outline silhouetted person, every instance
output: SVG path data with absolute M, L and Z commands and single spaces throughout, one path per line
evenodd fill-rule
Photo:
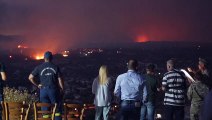
M 149 120 L 154 120 L 155 108 L 156 97 L 157 91 L 159 91 L 160 86 L 159 83 L 159 78 L 155 73 L 155 67 L 157 67 L 153 64 L 149 64 L 146 68 L 146 75 L 143 77 L 145 77 L 145 81 L 147 90 L 147 97 L 146 102 L 145 100 L 141 108 L 141 116 L 140 120 L 146 120 L 146 117 Z
M 138 120 L 140 115 L 140 104 L 143 99 L 146 99 L 146 88 L 144 84 L 144 81 L 143 76 L 137 73 L 138 63 L 136 60 L 129 60 L 128 65 L 128 69 L 127 73 L 122 74 L 117 77 L 115 88 L 114 92 L 115 96 L 121 99 L 120 108 L 121 116 L 121 120 L 130 120 L 128 119 L 134 120 Z
M 194 74 L 194 76 L 195 82 L 192 83 L 189 88 L 187 92 L 188 99 L 191 100 L 190 115 L 190 119 L 193 120 L 200 120 L 200 115 L 201 111 L 200 113 L 204 100 L 205 96 L 208 94 L 209 90 L 209 89 L 203 82 L 202 84 L 203 77 L 202 73 L 200 71 Z
M 107 66 L 103 65 L 102 65 L 99 70 L 99 74 L 94 80 L 92 86 L 92 93 L 96 95 L 95 96 L 94 102 L 96 111 L 95 120 L 102 120 L 101 116 L 103 115 L 104 120 L 109 120 L 109 112 L 111 107 L 112 91 L 112 83 L 111 79 L 108 75 L 108 70 Z
M 6 73 L 4 64 L 0 62 L 0 77 L 1 75 L 0 80 L 0 102 L 3 102 L 4 98 L 3 93 L 4 81 L 6 81 Z M 0 104 L 0 120 L 2 120 L 2 107 Z
M 210 90 L 210 91 L 206 97 L 204 101 L 202 115 L 202 120 L 212 120 L 212 109 L 211 111 L 212 105 L 212 90 Z
M 162 90 L 165 91 L 164 104 L 165 108 L 164 109 L 165 114 L 164 119 L 167 120 L 173 120 L 175 117 L 175 120 L 183 120 L 184 118 L 184 110 L 186 90 L 186 80 L 183 72 L 179 71 L 180 70 L 175 69 L 175 60 L 170 59 L 170 60 L 167 61 L 167 70 L 168 72 L 164 74 L 164 76 L 162 82 Z
M 56 109 L 55 120 L 61 120 L 61 103 L 62 99 L 60 97 L 62 96 L 60 95 L 63 90 L 64 87 L 61 73 L 59 67 L 52 63 L 53 56 L 51 52 L 47 51 L 44 55 L 44 63 L 36 67 L 29 76 L 29 80 L 36 86 L 40 89 L 40 102 L 45 103 L 52 103 L 52 104 L 56 103 L 58 104 L 58 108 Z M 39 77 L 40 79 L 40 83 L 36 83 L 35 81 L 35 77 Z M 43 117 L 49 117 L 52 115 L 45 115 Z M 44 110 L 47 108 L 41 108 Z

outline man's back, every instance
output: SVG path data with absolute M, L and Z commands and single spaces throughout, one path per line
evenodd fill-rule
M 45 86 L 58 87 L 58 77 L 62 76 L 61 75 L 61 73 L 58 67 L 52 63 L 50 62 L 46 62 L 36 67 L 32 73 L 35 76 L 39 76 L 41 84 L 43 85 L 41 86 Z
M 182 106 L 184 106 L 185 102 L 185 97 L 186 83 L 184 75 L 181 71 L 175 70 L 171 70 L 173 71 L 170 71 L 164 74 L 164 75 L 163 79 L 162 84 L 165 88 L 165 94 L 164 101 L 164 105 Z
M 157 76 L 153 74 L 154 75 L 150 74 L 146 74 L 145 76 L 145 80 L 147 89 L 147 97 L 148 101 L 154 102 L 156 98 L 157 88 L 159 88 L 159 84 L 158 77 Z
M 201 104 L 203 101 L 205 96 L 208 94 L 209 90 L 209 89 L 206 85 L 199 81 L 196 82 L 191 84 L 191 85 L 188 90 L 188 93 L 187 94 L 189 99 L 191 100 L 192 104 Z
M 140 100 L 141 98 L 141 92 L 143 80 L 143 78 L 137 73 L 135 71 L 129 70 L 128 72 L 123 74 L 119 75 L 117 79 L 115 88 L 114 93 L 116 96 L 120 96 L 121 98 L 121 100 Z

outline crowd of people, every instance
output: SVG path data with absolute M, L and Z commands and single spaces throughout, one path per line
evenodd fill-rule
M 187 98 L 191 101 L 190 114 L 190 120 L 212 120 L 212 114 L 210 110 L 212 106 L 212 102 L 209 100 L 212 100 L 212 90 L 211 92 L 212 85 L 212 81 L 207 67 L 208 65 L 207 61 L 201 58 L 200 57 L 198 65 L 198 69 L 196 70 L 189 68 L 187 68 L 194 80 L 193 82 L 188 76 L 186 76 L 184 72 L 176 68 L 176 60 L 172 59 L 167 61 L 167 71 L 164 75 L 160 83 L 160 79 L 156 73 L 156 64 L 148 64 L 146 67 L 146 74 L 140 74 L 138 70 L 139 64 L 137 60 L 131 59 L 127 64 L 128 71 L 125 73 L 119 75 L 116 80 L 115 87 L 113 89 L 113 84 L 111 78 L 109 74 L 108 66 L 104 65 L 100 67 L 98 76 L 94 80 L 92 86 L 92 93 L 95 95 L 94 100 L 95 108 L 96 112 L 95 116 L 95 120 L 101 120 L 103 115 L 103 120 L 110 120 L 109 114 L 111 107 L 112 99 L 116 99 L 119 104 L 120 108 L 120 120 L 154 120 L 156 107 L 157 92 L 162 91 L 165 93 L 164 98 L 164 120 L 184 120 L 185 113 L 184 109 L 186 102 Z M 47 103 L 57 103 L 59 107 L 57 108 L 55 116 L 55 120 L 62 120 L 61 114 L 62 110 L 61 94 L 63 94 L 64 90 L 64 83 L 61 72 L 58 66 L 52 63 L 53 56 L 51 52 L 47 51 L 44 55 L 44 60 L 45 62 L 38 66 L 33 70 L 29 76 L 29 80 L 40 90 L 40 102 Z M 6 75 L 5 66 L 0 62 L 0 101 L 3 101 L 3 83 L 6 79 Z M 48 115 L 42 117 L 48 118 Z M 39 78 L 40 82 L 35 79 Z M 0 116 L 0 120 L 2 119 Z M 0 111 L 1 113 L 1 106 Z
M 209 92 L 212 86 L 212 81 L 210 78 L 206 60 L 199 58 L 198 69 L 196 70 L 189 68 L 188 69 L 192 77 L 188 77 L 184 72 L 176 67 L 177 62 L 173 59 L 167 60 L 167 71 L 164 75 L 162 79 L 162 83 L 159 83 L 160 79 L 155 72 L 156 66 L 155 64 L 150 64 L 146 66 L 146 74 L 140 74 L 138 70 L 139 65 L 137 60 L 129 60 L 127 65 L 128 71 L 118 76 L 116 80 L 115 89 L 111 89 L 111 80 L 108 74 L 107 66 L 104 65 L 100 67 L 99 74 L 95 79 L 92 86 L 92 91 L 95 96 L 94 103 L 96 107 L 96 113 L 95 120 L 101 120 L 100 116 L 103 114 L 103 119 L 108 120 L 109 110 L 111 103 L 112 96 L 114 95 L 116 99 L 119 99 L 120 109 L 120 120 L 154 120 L 155 118 L 157 92 L 161 91 L 165 93 L 164 98 L 164 115 L 163 119 L 168 120 L 185 120 L 185 112 L 184 110 L 187 100 L 191 100 L 190 115 L 190 120 L 212 120 L 212 115 L 209 110 L 212 104 L 211 99 L 212 92 Z

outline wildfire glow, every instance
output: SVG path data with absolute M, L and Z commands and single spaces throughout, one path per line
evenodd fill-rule
M 37 54 L 37 56 L 36 54 L 34 58 L 37 60 L 39 60 L 44 59 L 44 58 L 43 54 Z
M 136 38 L 136 42 L 147 42 L 148 41 L 148 37 L 144 35 L 140 35 Z

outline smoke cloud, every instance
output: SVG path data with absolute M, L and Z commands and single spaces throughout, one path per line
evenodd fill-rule
M 201 0 L 192 0 L 191 2 L 183 0 L 165 0 L 161 1 L 141 0 L 120 0 L 116 1 L 112 0 L 103 1 L 97 0 L 23 0 L 0 0 L 0 35 L 19 35 L 24 37 L 25 41 L 24 43 L 33 48 L 37 48 L 48 49 L 53 51 L 64 50 L 68 48 L 84 47 L 88 47 L 91 45 L 95 45 L 99 46 L 104 45 L 117 44 L 125 42 L 134 42 L 138 36 L 144 36 L 152 41 L 162 41 L 166 40 L 179 41 L 210 41 L 212 37 L 211 30 L 212 32 L 212 23 L 211 25 L 212 18 L 211 14 L 212 10 L 211 5 L 212 4 L 211 0 L 199 1 Z

